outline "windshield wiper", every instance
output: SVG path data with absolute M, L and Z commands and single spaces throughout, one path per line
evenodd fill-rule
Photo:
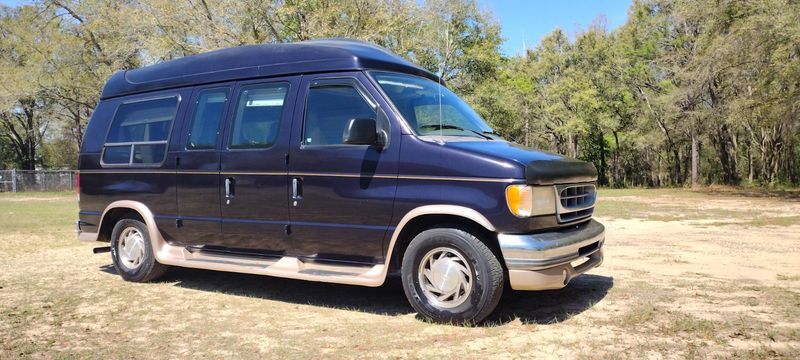
M 447 124 L 441 124 L 443 125 L 435 124 L 431 124 L 427 125 L 423 125 L 419 127 L 420 129 L 427 128 L 436 130 L 443 129 L 450 129 L 464 131 L 471 132 L 487 140 L 494 140 L 493 138 L 484 134 L 484 133 L 469 129 L 466 129 L 455 125 Z
M 482 131 L 481 133 L 483 134 L 495 136 L 502 139 L 503 137 L 499 134 L 493 130 L 489 131 Z

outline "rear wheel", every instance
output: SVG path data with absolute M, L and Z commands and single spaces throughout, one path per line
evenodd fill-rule
M 424 317 L 437 322 L 474 323 L 481 321 L 495 309 L 502 295 L 504 280 L 503 268 L 497 258 L 489 248 L 473 234 L 457 228 L 442 227 L 423 231 L 412 240 L 404 255 L 401 271 L 405 293 L 412 306 Z
M 154 280 L 163 275 L 167 269 L 165 265 L 158 263 L 155 258 L 146 225 L 140 221 L 133 219 L 121 219 L 115 226 L 112 232 L 111 249 L 112 258 L 114 266 L 118 274 L 126 281 L 139 282 L 146 282 Z

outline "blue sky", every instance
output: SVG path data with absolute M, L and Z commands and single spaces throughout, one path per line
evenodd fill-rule
M 6 5 L 9 6 L 15 6 L 19 4 L 29 3 L 28 2 L 30 1 L 18 0 L 0 0 L 0 4 Z
M 521 53 L 525 42 L 528 48 L 535 47 L 541 38 L 556 28 L 560 28 L 571 36 L 575 34 L 577 30 L 586 28 L 600 13 L 606 17 L 609 31 L 623 24 L 627 18 L 627 10 L 632 0 L 478 0 L 481 7 L 492 12 L 501 24 L 503 37 L 507 40 L 502 47 L 503 53 L 510 56 Z M 2 4 L 11 5 L 30 2 L 23 0 L 0 0 Z
M 560 28 L 572 37 L 580 29 L 585 29 L 600 13 L 607 18 L 608 30 L 612 30 L 626 22 L 628 9 L 631 4 L 631 0 L 504 0 L 478 0 L 481 7 L 494 13 L 501 25 L 503 36 L 506 40 L 502 47 L 503 53 L 510 56 L 521 53 L 525 42 L 530 49 L 538 44 L 539 40 L 556 28 Z

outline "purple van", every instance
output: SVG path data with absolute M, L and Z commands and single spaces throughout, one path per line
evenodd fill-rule
M 138 69 L 117 72 L 108 81 L 87 129 L 80 153 L 80 210 L 77 224 L 79 240 L 107 242 L 95 252 L 110 250 L 116 271 L 127 281 L 146 282 L 161 276 L 169 266 L 206 269 L 375 287 L 383 284 L 389 273 L 400 273 L 408 301 L 422 315 L 435 321 L 474 323 L 487 317 L 497 306 L 505 286 L 517 290 L 561 289 L 574 277 L 601 264 L 604 226 L 592 219 L 597 174 L 593 164 L 523 147 L 500 137 L 463 101 L 445 87 L 439 77 L 375 45 L 349 40 L 321 40 L 296 43 L 244 46 L 191 56 Z

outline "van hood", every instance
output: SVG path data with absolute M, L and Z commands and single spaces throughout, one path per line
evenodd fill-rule
M 593 182 L 597 180 L 597 170 L 592 163 L 525 147 L 517 144 L 502 140 L 492 141 L 454 141 L 445 143 L 447 147 L 474 154 L 493 158 L 497 160 L 504 160 L 513 162 L 519 165 L 524 173 L 526 183 L 534 185 L 548 185 L 570 183 Z

